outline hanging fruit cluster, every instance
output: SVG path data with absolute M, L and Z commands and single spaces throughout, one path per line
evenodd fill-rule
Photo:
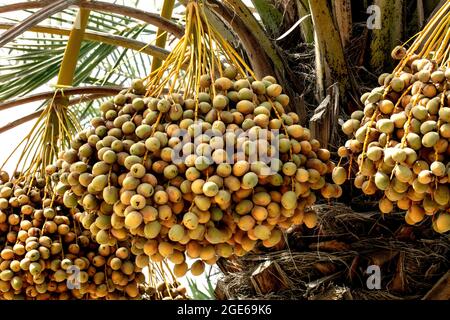
M 100 245 L 112 245 L 121 241 L 130 241 L 132 253 L 136 255 L 136 266 L 141 268 L 152 262 L 170 261 L 175 265 L 173 269 L 175 276 L 183 276 L 189 269 L 195 276 L 202 273 L 206 263 L 214 264 L 218 258 L 244 254 L 252 250 L 258 242 L 268 247 L 276 245 L 281 239 L 283 230 L 294 224 L 304 223 L 311 228 L 317 223 L 315 213 L 309 209 L 319 194 L 328 199 L 340 196 L 342 188 L 326 181 L 325 176 L 334 169 L 328 150 L 321 148 L 318 141 L 311 138 L 309 130 L 302 127 L 296 114 L 284 112 L 290 101 L 271 75 L 258 80 L 228 43 L 216 32 L 209 27 L 201 5 L 191 1 L 187 7 L 186 34 L 164 62 L 146 81 L 134 80 L 132 86 L 101 106 L 102 116 L 91 121 L 92 127 L 85 129 L 76 136 L 70 149 L 62 154 L 56 166 L 60 178 L 55 192 L 63 197 L 67 207 L 83 206 L 84 210 L 80 218 L 83 226 L 91 231 Z M 186 256 L 196 260 L 190 267 L 186 262 Z
M 326 180 L 335 167 L 327 150 L 301 125 L 297 113 L 286 112 L 290 100 L 273 76 L 258 79 L 231 46 L 209 25 L 201 3 L 192 1 L 187 5 L 186 33 L 162 65 L 147 78 L 134 80 L 131 87 L 101 105 L 101 117 L 93 118 L 89 127 L 78 131 L 53 164 L 44 166 L 53 155 L 54 150 L 39 149 L 47 155 L 11 180 L 5 172 L 0 172 L 0 299 L 23 297 L 27 299 L 90 299 L 147 298 L 151 299 L 186 298 L 186 291 L 174 280 L 190 271 L 194 275 L 202 274 L 206 264 L 214 264 L 219 257 L 242 256 L 260 244 L 271 248 L 281 241 L 283 230 L 302 223 L 312 229 L 317 223 L 316 214 L 311 208 L 319 196 L 327 199 L 340 197 L 341 187 Z M 145 284 L 142 268 L 149 268 L 150 283 L 157 283 L 158 272 L 166 287 Z M 173 264 L 171 286 L 165 274 L 169 262 Z M 46 137 L 56 144 L 58 138 L 47 132 Z M 52 122 L 63 130 L 64 120 Z M 78 286 L 72 287 L 73 271 Z M 190 266 L 187 258 L 194 259 Z
M 90 231 L 82 228 L 79 221 L 80 213 L 77 208 L 68 209 L 64 206 L 62 197 L 48 197 L 44 179 L 36 179 L 31 183 L 20 182 L 14 179 L 10 181 L 6 173 L 2 172 L 2 182 L 0 186 L 0 221 L 8 226 L 6 230 L 2 227 L 2 248 L 0 254 L 0 299 L 52 299 L 62 300 L 69 299 L 102 299 L 140 298 L 139 285 L 145 280 L 140 268 L 135 265 L 134 257 L 127 242 L 118 242 L 116 246 L 99 245 L 92 239 Z
M 337 166 L 333 172 L 334 183 L 342 184 L 351 173 L 351 164 L 356 162 L 358 168 L 353 184 L 367 195 L 373 195 L 379 192 L 383 195 L 379 203 L 380 212 L 388 214 L 393 211 L 395 206 L 402 210 L 406 210 L 405 221 L 411 225 L 419 223 L 427 216 L 432 216 L 434 230 L 442 233 L 450 230 L 450 185 L 450 69 L 448 68 L 450 31 L 447 27 L 450 20 L 450 3 L 446 3 L 439 11 L 422 32 L 408 51 L 401 47 L 395 49 L 391 55 L 402 60 L 392 74 L 382 74 L 379 78 L 380 87 L 362 95 L 361 102 L 365 104 L 364 111 L 355 111 L 342 127 L 343 132 L 351 137 L 337 152 L 343 158 L 350 158 L 350 167 L 347 171 L 344 166 Z
M 81 215 L 82 225 L 91 231 L 98 243 L 113 245 L 132 236 L 132 252 L 137 255 L 137 267 L 145 267 L 149 261 L 159 262 L 166 258 L 175 264 L 174 275 L 182 276 L 187 270 L 184 253 L 213 265 L 219 256 L 228 257 L 233 254 L 241 255 L 253 249 L 259 239 L 268 247 L 276 245 L 281 239 L 281 229 L 303 222 L 309 227 L 315 227 L 315 214 L 304 211 L 316 201 L 315 189 L 327 198 L 340 196 L 340 188 L 326 182 L 324 176 L 333 169 L 329 151 L 321 149 L 317 140 L 310 140 L 309 132 L 300 126 L 296 114 L 284 114 L 282 120 L 269 118 L 271 104 L 267 103 L 255 107 L 252 92 L 249 100 L 226 101 L 230 110 L 217 110 L 211 103 L 212 98 L 206 93 L 201 96 L 204 109 L 199 108 L 198 115 L 202 122 L 194 122 L 193 99 L 184 99 L 177 94 L 159 98 L 144 97 L 138 94 L 141 82 L 135 80 L 133 91 L 120 93 L 114 100 L 103 105 L 103 117 L 92 120 L 93 127 L 79 133 L 72 144 L 72 148 L 62 154 L 57 166 L 60 180 L 54 191 L 63 197 L 65 206 L 74 207 L 81 203 L 85 211 Z M 261 139 L 251 140 L 252 133 L 264 130 L 271 139 L 278 139 L 280 158 L 272 165 L 259 161 L 251 162 L 249 151 L 258 148 L 271 149 L 270 141 Z M 251 84 L 262 84 L 264 90 L 274 84 L 269 81 L 232 80 L 220 77 L 216 82 L 229 81 L 228 95 L 239 94 L 235 89 L 236 81 L 250 91 Z M 182 143 L 183 136 L 178 133 L 197 129 L 201 132 L 194 142 Z M 233 108 L 242 101 L 262 113 L 240 112 Z M 224 147 L 228 140 L 239 145 L 240 155 L 227 153 Z M 270 126 L 277 126 L 285 125 L 287 133 L 271 136 Z M 200 274 L 205 266 L 199 261 L 190 266 L 193 274 Z M 183 161 L 175 161 L 177 150 L 185 151 Z M 182 110 L 178 123 L 173 120 L 175 110 Z M 221 134 L 211 137 L 207 132 L 217 130 Z M 275 100 L 272 104 L 281 111 L 282 105 Z M 157 108 L 162 105 L 169 105 L 163 112 Z M 273 174 L 266 175 L 264 170 L 276 170 Z M 236 162 L 228 156 L 243 158 Z M 165 119 L 157 123 L 158 117 Z M 259 123 L 260 118 L 268 121 Z

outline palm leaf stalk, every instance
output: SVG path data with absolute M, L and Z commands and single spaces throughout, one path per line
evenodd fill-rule
M 172 16 L 173 8 L 174 8 L 175 0 L 164 0 L 163 6 L 161 12 L 161 17 L 168 19 Z M 164 48 L 166 43 L 167 37 L 167 31 L 163 29 L 159 28 L 157 32 L 156 42 L 155 43 L 157 47 Z M 155 57 L 152 62 L 151 69 L 152 72 L 159 68 L 161 65 L 162 61 L 159 57 Z
M 40 10 L 34 13 L 23 21 L 17 24 L 11 28 L 7 31 L 3 33 L 0 39 L 0 48 L 6 44 L 13 40 L 18 36 L 22 34 L 30 28 L 36 25 L 54 14 L 63 10 L 67 8 L 73 4 L 74 0 L 60 0 L 53 3 L 49 4 Z
M 12 12 L 15 11 L 29 9 L 36 9 L 43 8 L 48 6 L 52 6 L 52 13 L 49 15 L 45 15 L 48 17 L 54 13 L 59 12 L 65 8 L 69 7 L 71 4 L 88 10 L 109 13 L 114 13 L 119 15 L 137 19 L 149 24 L 165 30 L 170 33 L 179 38 L 184 34 L 183 28 L 179 25 L 167 19 L 161 17 L 160 15 L 144 11 L 136 8 L 100 1 L 70 0 L 71 1 L 64 0 L 59 2 L 63 3 L 60 8 L 55 8 L 55 2 L 53 1 L 43 0 L 45 1 L 37 1 L 25 2 L 1 6 L 0 7 L 0 13 Z
M 71 87 L 75 73 L 78 57 L 81 46 L 88 21 L 89 17 L 90 11 L 85 9 L 80 9 L 70 34 L 69 39 L 67 43 L 64 55 L 59 72 L 58 77 L 58 81 L 57 86 L 66 87 Z
M 119 86 L 86 86 L 82 87 L 77 87 L 67 88 L 64 90 L 65 94 L 72 96 L 72 95 L 76 95 L 109 96 L 119 93 L 123 88 Z M 33 102 L 51 99 L 54 94 L 54 90 L 45 92 L 34 94 L 28 96 L 10 100 L 0 103 L 0 111 L 6 110 L 20 105 L 27 104 Z M 0 129 L 0 133 L 2 132 Z
M 123 87 L 99 86 L 89 86 L 85 87 L 76 87 L 64 89 L 64 93 L 68 96 L 78 95 L 77 97 L 70 100 L 68 106 L 78 105 L 83 102 L 89 102 L 101 98 L 109 97 L 118 93 L 123 89 Z M 33 102 L 52 99 L 55 95 L 55 91 L 50 91 L 46 92 L 40 93 L 0 103 L 0 111 L 6 110 L 17 106 Z M 10 122 L 0 127 L 0 134 L 39 117 L 44 111 L 40 108 L 39 110 L 20 118 Z M 78 120 L 81 117 L 77 116 Z
M 168 51 L 161 48 L 162 47 L 146 44 L 143 42 L 131 39 L 121 36 L 108 34 L 100 32 L 91 31 L 85 33 L 85 40 L 93 41 L 111 45 L 118 46 L 138 51 L 163 59 L 168 55 Z M 33 26 L 28 31 L 39 33 L 46 33 L 54 35 L 61 35 L 66 36 L 70 35 L 71 30 L 63 28 L 48 26 Z M 15 24 L 3 22 L 0 25 L 0 29 L 7 29 L 11 28 Z

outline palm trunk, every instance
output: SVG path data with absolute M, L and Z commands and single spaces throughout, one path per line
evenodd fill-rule
M 349 0 L 336 0 L 332 2 L 333 8 L 333 12 L 340 35 L 343 47 L 346 48 L 350 41 L 351 34 L 352 30 L 352 22 L 351 1 Z
M 315 0 L 310 2 L 310 8 L 313 20 L 315 30 L 316 48 L 316 62 L 322 62 L 316 66 L 321 73 L 319 76 L 323 76 L 324 87 L 319 87 L 320 93 L 317 94 L 322 98 L 325 94 L 324 90 L 336 81 L 339 81 L 339 91 L 341 97 L 345 97 L 347 92 L 352 89 L 351 80 L 351 75 L 345 57 L 339 33 L 335 25 L 329 8 L 326 0 Z M 323 61 L 323 67 L 320 65 Z
M 389 53 L 395 48 L 395 46 L 402 43 L 402 39 L 403 29 L 402 25 L 403 17 L 403 0 L 394 1 L 382 0 L 375 0 L 374 4 L 380 8 L 380 13 L 381 25 L 375 27 L 372 31 L 372 41 L 370 47 L 371 54 L 370 55 L 370 65 L 373 70 L 381 71 L 392 67 L 392 60 Z

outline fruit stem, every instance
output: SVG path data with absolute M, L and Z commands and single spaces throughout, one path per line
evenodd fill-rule
M 377 104 L 377 107 L 369 121 L 368 126 L 366 130 L 366 133 L 363 145 L 363 148 L 361 156 L 361 163 L 359 166 L 359 170 L 357 174 L 359 174 L 361 171 L 361 167 L 363 163 L 365 155 L 366 155 L 366 151 L 369 138 L 370 131 L 372 127 L 375 120 L 379 113 L 379 109 Z
M 446 92 L 447 88 L 447 80 L 444 85 L 443 91 L 442 94 L 440 101 L 440 105 L 439 110 L 445 105 L 445 100 L 446 96 L 444 93 Z M 435 152 L 435 157 L 434 161 L 438 161 L 438 149 L 436 145 L 434 146 Z M 439 116 L 438 118 L 437 127 L 437 131 L 439 134 L 441 124 L 441 120 Z

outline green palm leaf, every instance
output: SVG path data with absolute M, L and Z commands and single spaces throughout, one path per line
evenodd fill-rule
M 67 38 L 62 36 L 27 32 L 0 50 L 0 101 L 26 95 L 46 85 L 56 78 L 64 53 Z M 131 79 L 146 76 L 149 71 L 152 58 L 146 54 L 123 48 L 96 42 L 85 41 L 80 50 L 78 65 L 74 77 L 74 86 L 93 85 L 116 85 L 123 86 Z M 107 13 L 92 12 L 86 31 L 101 32 L 125 37 L 142 41 L 148 43 L 154 36 L 156 28 L 150 25 L 144 25 L 135 19 Z M 83 119 L 97 115 L 95 108 L 104 98 L 97 101 L 85 102 L 71 107 L 78 118 Z M 45 20 L 46 25 L 68 27 L 67 21 L 73 21 L 77 10 L 68 9 Z M 10 22 L 18 23 L 13 18 L 4 18 Z M 26 11 L 30 14 L 34 11 Z

